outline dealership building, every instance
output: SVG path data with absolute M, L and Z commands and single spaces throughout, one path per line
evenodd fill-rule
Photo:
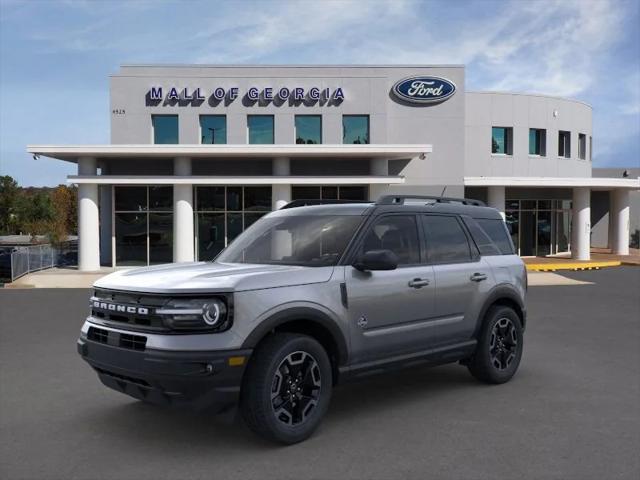
M 592 107 L 580 101 L 541 95 L 465 91 L 465 66 L 206 66 L 126 65 L 110 78 L 111 145 L 31 145 L 27 150 L 34 155 L 76 163 L 78 171 L 67 180 L 79 187 L 79 268 L 88 272 L 102 266 L 126 266 L 211 259 L 235 237 L 264 214 L 297 199 L 336 199 L 372 201 L 385 193 L 477 198 L 504 213 L 514 244 L 521 257 L 568 254 L 577 259 L 589 259 L 594 211 L 607 220 L 605 243 L 617 254 L 629 254 L 630 192 L 640 189 L 639 178 L 592 177 L 592 137 Z

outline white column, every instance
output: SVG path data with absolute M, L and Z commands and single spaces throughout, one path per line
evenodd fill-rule
M 81 271 L 95 271 L 100 269 L 100 240 L 99 221 L 98 198 L 98 186 L 95 184 L 80 184 L 78 188 L 78 269 Z M 78 175 L 96 176 L 97 172 L 97 163 L 95 158 L 83 157 L 78 159 Z
M 573 189 L 572 238 L 572 243 L 571 248 L 572 258 L 578 260 L 590 260 L 590 236 L 591 232 L 590 217 L 590 189 L 587 187 L 577 187 Z
M 174 184 L 174 196 L 173 251 L 173 262 L 193 262 L 195 258 L 194 255 L 194 224 L 193 201 L 193 188 L 192 184 Z M 191 159 L 187 157 L 178 157 L 174 159 L 174 174 L 178 176 L 191 176 Z
M 385 158 L 372 158 L 370 161 L 370 174 L 377 176 L 388 176 L 388 160 Z M 388 188 L 388 185 L 374 184 L 369 184 L 369 200 L 374 201 L 378 200 L 380 196 L 382 196 Z
M 613 238 L 610 242 L 613 253 L 619 255 L 629 255 L 629 243 L 630 237 L 629 226 L 630 208 L 629 191 L 625 189 L 618 189 L 611 192 L 611 197 L 609 217 L 610 224 L 614 227 L 610 230 L 613 234 Z
M 497 209 L 500 213 L 503 218 L 506 218 L 505 213 L 505 205 L 506 201 L 505 196 L 505 186 L 489 186 L 488 189 L 488 206 Z
M 278 210 L 291 201 L 291 184 L 272 184 L 272 210 Z M 273 159 L 272 170 L 273 176 L 290 176 L 290 159 L 285 157 L 278 157 Z

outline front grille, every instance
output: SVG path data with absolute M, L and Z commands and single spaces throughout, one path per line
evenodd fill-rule
M 137 335 L 124 334 L 120 334 L 120 345 L 122 348 L 126 348 L 134 350 L 138 350 L 142 351 L 145 350 L 146 344 L 146 337 Z
M 88 331 L 87 337 L 88 339 L 96 342 L 101 343 L 108 344 L 108 337 L 109 331 L 107 330 L 96 328 L 91 326 Z
M 88 340 L 104 344 L 107 344 L 131 350 L 144 351 L 146 346 L 147 337 L 139 335 L 126 334 L 95 327 L 89 327 L 87 335 Z
M 162 317 L 155 314 L 155 310 L 165 305 L 168 301 L 169 297 L 125 293 L 102 290 L 95 290 L 94 295 L 91 300 L 90 304 L 91 316 L 104 322 L 120 328 L 127 328 L 139 330 L 160 331 L 165 331 L 169 330 L 164 324 Z

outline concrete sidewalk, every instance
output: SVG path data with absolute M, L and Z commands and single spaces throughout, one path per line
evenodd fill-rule
M 116 270 L 116 269 L 104 267 L 98 272 L 79 272 L 74 269 L 65 269 L 55 268 L 32 273 L 24 276 L 12 283 L 4 285 L 6 289 L 40 288 L 90 288 L 95 281 L 104 276 Z M 528 275 L 529 286 L 573 285 L 578 285 L 588 283 L 575 280 L 557 274 L 542 272 L 529 272 Z
M 90 288 L 95 281 L 104 276 L 114 271 L 114 268 L 104 267 L 98 271 L 92 272 L 80 272 L 75 269 L 69 268 L 53 268 L 31 273 L 24 276 L 11 283 L 5 284 L 4 288 L 11 289 L 38 288 Z

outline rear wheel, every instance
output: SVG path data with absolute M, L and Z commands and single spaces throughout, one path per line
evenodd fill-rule
M 259 345 L 252 358 L 244 379 L 241 398 L 241 409 L 243 417 L 250 429 L 267 439 L 287 444 L 297 443 L 309 437 L 317 427 L 328 408 L 332 389 L 332 373 L 329 358 L 323 347 L 313 338 L 303 335 L 288 333 L 278 333 L 269 337 Z
M 514 310 L 505 306 L 495 306 L 490 308 L 486 315 L 480 334 L 476 351 L 468 364 L 469 370 L 474 377 L 486 383 L 498 384 L 508 382 L 516 372 L 521 359 L 523 348 L 523 337 L 520 319 Z

